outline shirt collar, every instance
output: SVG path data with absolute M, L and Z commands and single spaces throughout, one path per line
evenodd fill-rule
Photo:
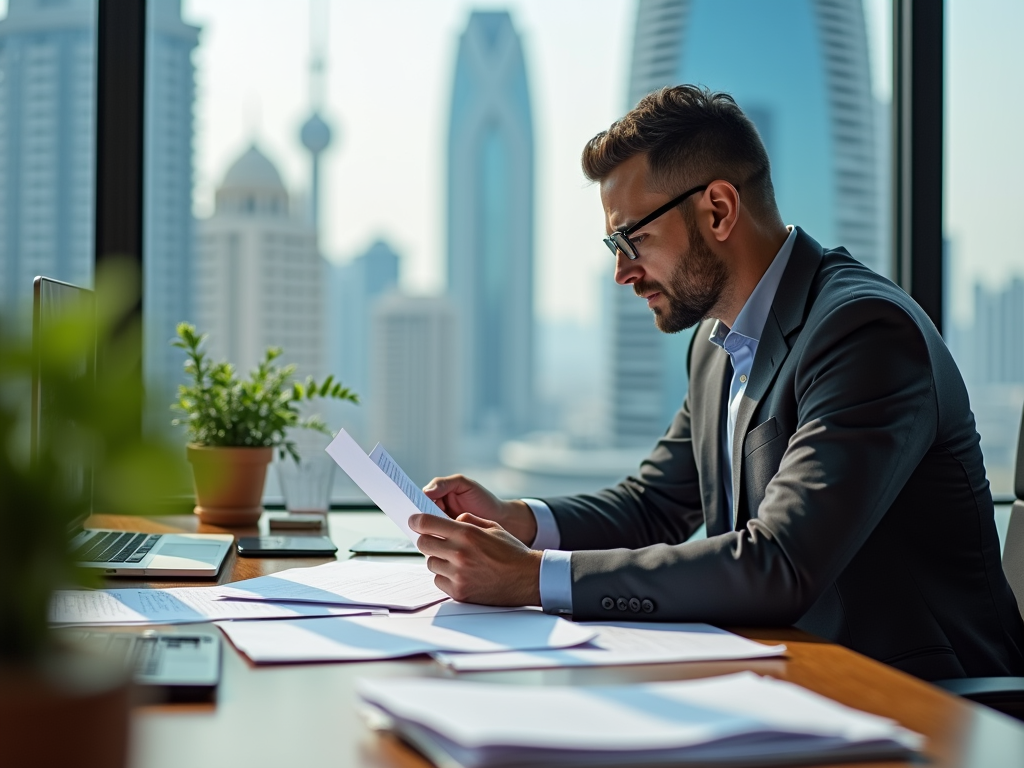
M 795 227 L 789 226 L 789 234 L 768 268 L 741 309 L 731 329 L 720 321 L 716 321 L 711 334 L 710 341 L 722 346 L 727 335 L 735 333 L 755 341 L 759 341 L 783 274 L 788 263 L 795 241 L 797 232 Z

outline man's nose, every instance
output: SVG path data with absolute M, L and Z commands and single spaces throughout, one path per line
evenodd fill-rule
M 640 278 L 643 272 L 642 268 L 638 263 L 639 260 L 630 260 L 620 249 L 616 256 L 615 281 L 619 284 L 625 285 L 636 283 Z

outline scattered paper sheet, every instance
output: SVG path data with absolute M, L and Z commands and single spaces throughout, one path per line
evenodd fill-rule
M 231 622 L 218 624 L 234 645 L 255 663 L 380 660 L 441 651 L 488 652 L 522 649 L 566 647 L 586 642 L 594 636 L 595 631 L 554 616 L 535 611 L 507 611 L 417 618 L 365 617 L 313 618 L 293 621 L 255 622 Z
M 390 613 L 391 617 L 396 619 L 415 618 L 429 618 L 440 617 L 445 618 L 460 615 L 502 613 L 517 611 L 526 611 L 543 612 L 540 607 L 530 606 L 508 607 L 482 605 L 478 604 L 457 602 L 453 600 L 449 600 L 414 611 L 395 613 Z
M 423 513 L 447 517 L 408 477 L 382 446 L 378 444 L 368 457 L 362 449 L 343 428 L 325 450 L 341 468 L 359 487 L 403 532 L 414 543 L 418 537 L 408 526 L 408 518 L 414 514 Z
M 218 620 L 298 618 L 305 616 L 328 616 L 365 614 L 375 609 L 387 614 L 386 609 L 342 608 L 338 606 L 225 600 L 219 598 L 213 587 L 196 588 L 83 590 L 60 590 L 54 594 L 50 607 L 50 622 L 56 625 L 128 625 L 194 623 Z
M 606 763 L 614 752 L 615 764 L 740 763 L 830 762 L 842 757 L 897 757 L 922 748 L 925 739 L 890 720 L 854 710 L 792 684 L 746 672 L 698 680 L 612 686 L 526 686 L 429 679 L 371 679 L 358 681 L 360 697 L 391 719 L 392 727 L 424 751 L 435 764 L 488 765 L 579 764 Z
M 422 561 L 397 563 L 351 559 L 312 567 L 290 569 L 270 575 L 213 587 L 220 596 L 240 600 L 262 600 L 292 602 L 308 602 L 339 605 L 374 606 L 404 610 L 415 610 L 449 598 L 434 585 L 434 576 Z
M 597 636 L 586 645 L 562 650 L 521 651 L 491 654 L 484 656 L 442 653 L 434 655 L 438 661 L 458 671 L 471 671 L 643 664 L 763 658 L 783 655 L 787 648 L 783 645 L 767 646 L 706 624 L 681 623 L 601 622 L 589 622 L 581 624 L 598 632 Z

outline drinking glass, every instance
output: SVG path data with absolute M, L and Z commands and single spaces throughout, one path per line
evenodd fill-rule
M 290 457 L 278 460 L 275 464 L 286 508 L 289 513 L 327 513 L 330 507 L 330 497 L 333 484 L 335 463 L 327 454 L 315 455 L 304 456 L 297 462 Z

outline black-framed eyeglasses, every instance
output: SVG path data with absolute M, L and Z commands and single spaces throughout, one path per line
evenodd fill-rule
M 625 229 L 613 232 L 602 240 L 615 256 L 620 251 L 631 260 L 639 259 L 639 254 L 630 238 L 633 233 L 645 226 L 675 207 L 692 194 L 706 190 L 710 184 L 704 184 L 691 189 L 674 198 L 642 219 Z

